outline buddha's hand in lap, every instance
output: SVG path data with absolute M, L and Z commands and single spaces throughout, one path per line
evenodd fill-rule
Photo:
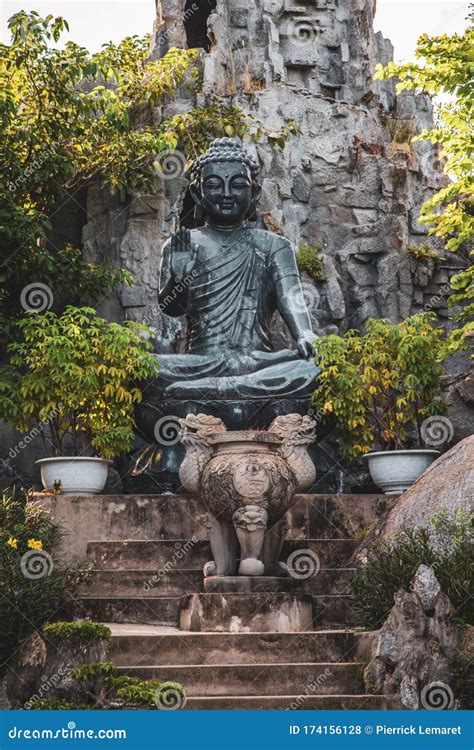
M 197 247 L 192 243 L 190 230 L 186 228 L 180 228 L 171 237 L 171 269 L 174 279 L 179 282 L 192 274 L 196 265 L 197 253 Z
M 316 334 L 312 330 L 308 330 L 302 332 L 298 338 L 296 343 L 297 345 L 297 349 L 303 359 L 310 359 L 314 354 L 314 343 L 317 338 Z

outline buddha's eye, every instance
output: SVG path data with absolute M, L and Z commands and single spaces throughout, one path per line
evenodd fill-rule
M 245 180 L 237 180 L 232 182 L 232 187 L 240 190 L 245 189 L 249 186 L 247 181 Z
M 220 188 L 222 184 L 223 183 L 219 180 L 216 179 L 212 180 L 207 180 L 204 184 L 204 189 L 207 190 L 215 190 Z

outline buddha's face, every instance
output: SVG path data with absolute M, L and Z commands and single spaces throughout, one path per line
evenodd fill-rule
M 249 168 L 244 164 L 237 162 L 217 162 L 204 165 L 201 177 L 201 190 L 204 211 L 210 221 L 219 224 L 226 224 L 233 225 L 241 223 L 248 213 L 252 198 L 252 180 Z

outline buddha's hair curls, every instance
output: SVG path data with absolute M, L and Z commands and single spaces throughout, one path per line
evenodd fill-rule
M 254 188 L 260 186 L 260 166 L 254 158 L 244 151 L 241 144 L 236 139 L 228 138 L 220 138 L 214 140 L 210 145 L 206 152 L 196 159 L 189 171 L 189 177 L 191 182 L 197 184 L 199 183 L 204 166 L 210 163 L 225 162 L 236 162 L 244 164 L 250 169 Z

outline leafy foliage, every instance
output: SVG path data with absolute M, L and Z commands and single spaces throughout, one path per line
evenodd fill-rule
M 53 564 L 46 568 L 46 574 L 37 578 L 29 578 L 23 574 L 21 565 L 23 556 L 35 550 L 43 551 L 52 557 L 54 563 L 54 551 L 59 538 L 59 533 L 48 513 L 39 503 L 31 501 L 27 495 L 19 499 L 11 497 L 5 493 L 0 496 L 0 666 L 21 641 L 34 630 L 41 627 L 45 621 L 52 617 L 66 604 L 73 601 L 75 592 L 80 580 L 80 574 L 71 568 L 60 568 Z
M 395 537 L 393 541 L 376 544 L 369 549 L 367 562 L 352 579 L 351 588 L 357 607 L 363 612 L 367 625 L 377 628 L 386 617 L 394 605 L 394 595 L 401 587 L 409 591 L 412 579 L 419 565 L 424 564 L 432 567 L 443 590 L 457 609 L 456 615 L 473 624 L 474 612 L 473 601 L 474 560 L 472 554 L 473 535 L 472 516 L 463 512 L 452 513 L 441 513 L 431 519 L 428 527 L 404 531 Z
M 435 316 L 431 313 L 419 313 L 398 324 L 392 324 L 386 320 L 368 320 L 365 336 L 351 329 L 344 336 L 330 335 L 320 339 L 315 343 L 317 363 L 321 370 L 318 385 L 313 395 L 313 404 L 316 410 L 326 414 L 328 419 L 335 420 L 342 453 L 349 457 L 361 455 L 372 449 L 399 449 L 410 446 L 414 442 L 411 432 L 415 427 L 421 444 L 421 425 L 424 417 L 443 413 L 445 408 L 441 401 L 440 377 L 442 373 L 440 363 L 445 347 L 443 330 L 432 325 Z
M 302 243 L 299 247 L 296 256 L 297 263 L 300 270 L 305 272 L 312 278 L 319 281 L 322 277 L 322 260 L 320 254 L 320 245 L 316 243 Z
M 438 263 L 442 260 L 442 255 L 437 250 L 427 243 L 422 243 L 418 244 L 410 244 L 406 247 L 410 255 L 417 259 L 431 259 Z
M 59 698 L 41 698 L 32 702 L 28 710 L 93 710 L 99 710 L 102 706 L 96 705 L 75 703 Z
M 417 61 L 403 64 L 390 63 L 385 67 L 377 65 L 375 79 L 398 78 L 397 92 L 410 91 L 426 94 L 444 94 L 445 103 L 439 105 L 435 127 L 416 135 L 414 140 L 429 140 L 441 148 L 440 156 L 444 160 L 444 171 L 453 181 L 438 191 L 422 205 L 419 221 L 430 226 L 429 233 L 445 240 L 445 248 L 449 251 L 463 250 L 473 253 L 474 221 L 474 133 L 472 126 L 474 111 L 474 98 L 472 92 L 472 68 L 474 60 L 474 26 L 470 23 L 463 35 L 443 35 L 431 37 L 424 33 L 419 39 L 415 53 Z M 456 320 L 463 322 L 464 327 L 455 331 L 451 338 L 451 352 L 468 347 L 468 337 L 474 336 L 472 267 L 453 277 L 454 298 L 450 305 L 461 304 L 464 308 Z
M 158 366 L 155 358 L 150 352 L 151 344 L 142 337 L 149 331 L 146 326 L 129 321 L 122 324 L 110 323 L 99 317 L 92 308 L 67 307 L 61 317 L 50 311 L 41 314 L 29 313 L 17 323 L 22 335 L 22 340 L 9 345 L 8 349 L 11 354 L 10 367 L 4 371 L 3 388 L 0 388 L 0 410 L 5 420 L 24 432 L 33 424 L 47 424 L 54 455 L 61 455 L 67 447 L 67 439 L 71 440 L 75 455 L 82 453 L 90 446 L 105 458 L 110 458 L 131 447 L 134 439 L 134 406 L 143 398 L 137 382 L 157 374 Z
M 283 146 L 287 136 L 296 126 L 289 125 L 280 131 L 268 131 L 239 109 L 216 100 L 207 107 L 198 107 L 164 122 L 157 121 L 156 106 L 182 86 L 196 87 L 196 50 L 172 49 L 160 60 L 148 60 L 149 38 L 128 37 L 119 44 L 106 44 L 100 52 L 92 55 L 84 48 L 70 41 L 60 48 L 54 46 L 68 26 L 64 18 L 41 17 L 35 12 L 21 11 L 10 17 L 11 45 L 0 45 L 0 153 L 2 164 L 0 179 L 0 220 L 1 280 L 6 283 L 0 295 L 0 314 L 21 314 L 20 294 L 25 285 L 34 282 L 46 283 L 54 289 L 55 300 L 65 293 L 69 303 L 79 303 L 86 292 L 99 296 L 122 281 L 130 281 L 129 275 L 110 269 L 105 271 L 85 262 L 78 248 L 54 248 L 48 240 L 53 214 L 69 195 L 93 179 L 111 191 L 153 189 L 157 176 L 153 165 L 157 155 L 166 150 L 180 148 L 188 159 L 207 146 L 210 138 L 232 132 L 243 135 L 251 130 L 255 138 L 268 137 L 268 142 Z M 77 289 L 77 296 L 72 296 L 71 288 Z
M 101 623 L 93 622 L 89 620 L 76 620 L 71 622 L 63 621 L 49 623 L 43 627 L 43 631 L 48 640 L 57 644 L 68 642 L 74 645 L 87 646 L 111 638 L 111 632 L 109 628 Z

